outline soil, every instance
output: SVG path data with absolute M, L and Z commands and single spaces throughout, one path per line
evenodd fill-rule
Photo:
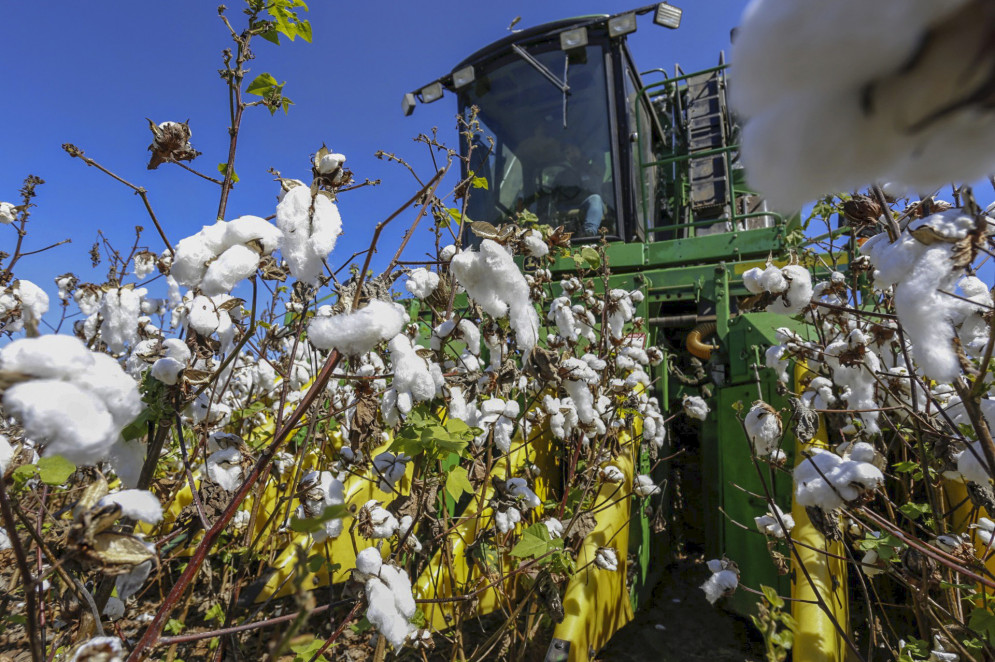
M 764 660 L 763 644 L 759 634 L 747 619 L 722 608 L 721 602 L 714 606 L 709 604 L 698 586 L 709 574 L 702 561 L 681 560 L 669 566 L 654 590 L 651 599 L 637 612 L 634 620 L 619 631 L 595 659 L 601 662 L 759 662 Z

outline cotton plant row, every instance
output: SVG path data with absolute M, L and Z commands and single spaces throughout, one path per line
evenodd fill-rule
M 900 234 L 891 236 L 880 219 L 879 232 L 862 240 L 846 273 L 812 256 L 806 264 L 821 266 L 819 279 L 798 260 L 750 269 L 742 277 L 752 297 L 748 304 L 806 321 L 804 330 L 786 325 L 776 332 L 779 343 L 766 350 L 766 367 L 777 375 L 791 406 L 781 410 L 760 399 L 742 411 L 744 429 L 756 461 L 793 473 L 793 500 L 828 541 L 841 540 L 849 547 L 852 570 L 881 581 L 917 586 L 925 573 L 928 582 L 951 581 L 978 568 L 975 556 L 988 557 L 992 538 L 987 517 L 967 527 L 969 511 L 995 508 L 986 433 L 995 423 L 995 400 L 989 368 L 993 296 L 977 270 L 991 245 L 992 219 L 977 209 L 960 208 L 936 199 L 885 212 L 899 219 Z M 770 502 L 768 510 L 754 517 L 758 531 L 775 542 L 789 538 L 796 522 L 785 504 Z M 711 602 L 734 590 L 740 578 L 716 560 L 712 576 L 702 587 Z M 968 496 L 967 504 L 952 517 L 954 502 L 938 508 L 929 501 L 958 483 Z M 785 467 L 785 440 L 797 438 L 809 445 L 792 467 Z M 709 417 L 706 403 L 688 397 L 683 405 L 689 417 Z M 882 517 L 928 550 L 903 543 L 879 522 Z M 843 216 L 855 208 L 844 197 L 832 207 Z M 907 502 L 886 505 L 891 494 L 908 493 Z M 813 439 L 821 419 L 827 433 L 824 443 Z M 984 637 L 966 636 L 972 646 L 985 646 Z M 793 362 L 804 362 L 805 373 L 790 372 Z M 924 442 L 916 428 L 931 431 Z
M 54 279 L 54 291 L 66 317 L 78 313 L 73 335 L 36 335 L 50 298 L 43 288 L 17 279 L 4 296 L 9 343 L 0 350 L 0 373 L 11 376 L 1 401 L 10 425 L 0 447 L 4 473 L 59 455 L 81 471 L 62 483 L 83 486 L 96 471 L 113 485 L 101 504 L 120 509 L 120 516 L 144 523 L 135 535 L 108 529 L 131 555 L 86 557 L 83 567 L 119 575 L 115 592 L 102 607 L 105 619 L 142 616 L 135 601 L 158 564 L 152 542 L 168 539 L 178 514 L 177 493 L 192 486 L 201 496 L 186 511 L 203 520 L 206 493 L 230 500 L 241 488 L 274 428 L 293 415 L 324 366 L 337 355 L 337 367 L 318 400 L 327 415 L 318 428 L 303 426 L 294 443 L 275 454 L 264 485 L 291 495 L 285 512 L 255 511 L 255 500 L 247 500 L 231 520 L 230 541 L 251 535 L 247 525 L 269 520 L 277 541 L 291 540 L 290 521 L 313 522 L 302 543 L 314 553 L 344 535 L 362 540 L 352 579 L 361 585 L 365 617 L 394 649 L 431 645 L 432 633 L 420 625 L 410 577 L 441 547 L 429 524 L 399 510 L 404 501 L 441 479 L 428 452 L 387 450 L 396 434 L 428 411 L 438 422 L 461 421 L 469 433 L 456 461 L 467 470 L 489 457 L 494 465 L 546 430 L 564 450 L 576 448 L 586 461 L 573 480 L 593 486 L 608 484 L 616 498 L 651 498 L 661 489 L 648 474 L 627 479 L 613 462 L 621 448 L 610 441 L 632 428 L 633 412 L 642 420 L 642 442 L 659 449 L 666 442 L 666 414 L 654 396 L 650 371 L 664 358 L 659 348 L 645 347 L 628 332 L 640 325 L 641 292 L 616 289 L 597 295 L 592 271 L 556 282 L 546 268 L 524 276 L 513 260 L 516 253 L 549 260 L 558 240 L 553 229 L 508 227 L 485 237 L 477 250 L 444 245 L 435 264 L 388 274 L 432 313 L 416 317 L 386 289 L 360 291 L 329 283 L 330 260 L 342 223 L 323 169 L 327 154 L 315 162 L 315 185 L 280 179 L 273 222 L 257 215 L 217 221 L 159 253 L 139 249 L 108 283 L 87 283 L 68 273 Z M 529 463 L 504 478 L 479 517 L 478 537 L 495 536 L 506 554 L 531 524 L 543 523 L 554 540 L 572 528 L 571 550 L 582 540 L 584 504 L 575 504 L 565 513 L 537 495 L 537 468 Z M 381 496 L 348 508 L 347 485 L 370 475 Z M 625 552 L 607 545 L 597 552 L 598 572 L 621 572 Z M 448 306 L 437 294 L 444 286 L 465 302 Z M 470 486 L 476 493 L 491 489 L 490 481 L 472 475 Z M 119 646 L 97 638 L 86 644 L 96 649 Z M 265 286 L 273 291 L 267 300 L 254 295 Z

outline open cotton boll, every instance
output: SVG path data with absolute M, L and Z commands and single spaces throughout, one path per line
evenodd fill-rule
M 744 164 L 752 182 L 779 208 L 794 209 L 828 191 L 851 190 L 878 180 L 928 191 L 950 181 L 971 181 L 993 171 L 993 158 L 981 136 L 992 135 L 992 118 L 981 105 L 992 57 L 985 48 L 991 16 L 989 4 L 980 1 L 882 0 L 870 4 L 854 0 L 827 3 L 814 0 L 755 0 L 744 13 L 731 60 L 736 64 L 729 100 L 746 123 L 742 140 Z
M 698 396 L 685 396 L 682 403 L 683 408 L 686 414 L 691 418 L 703 421 L 706 419 L 710 409 L 704 399 Z
M 8 440 L 7 436 L 0 434 L 0 476 L 4 475 L 14 456 L 14 450 Z
M 357 515 L 360 534 L 366 538 L 377 539 L 388 538 L 396 533 L 400 525 L 395 516 L 381 506 L 380 502 L 374 499 L 366 502 L 362 507 Z
M 373 463 L 374 471 L 379 477 L 379 486 L 382 491 L 390 493 L 394 491 L 394 486 L 399 479 L 404 475 L 405 471 L 406 465 L 412 458 L 402 453 L 396 455 L 389 452 L 383 452 L 375 457 Z
M 504 534 L 514 529 L 515 525 L 522 520 L 522 516 L 519 510 L 513 507 L 508 507 L 505 511 L 497 510 L 494 513 L 495 523 L 500 533 Z
M 810 272 L 806 268 L 799 265 L 790 265 L 783 268 L 781 272 L 787 286 L 782 292 L 780 297 L 767 307 L 768 312 L 790 315 L 795 315 L 799 313 L 809 305 L 814 291 Z
M 93 366 L 95 354 L 88 349 L 77 337 L 65 335 L 44 335 L 36 338 L 24 338 L 16 340 L 0 349 L 0 367 L 5 370 L 40 378 L 70 378 L 74 375 L 88 370 Z
M 633 491 L 640 497 L 648 497 L 656 494 L 661 491 L 650 476 L 642 474 L 636 476 L 633 487 Z
M 506 249 L 492 240 L 484 238 L 478 251 L 464 251 L 451 258 L 450 267 L 458 281 L 485 312 L 496 318 L 507 317 L 515 333 L 516 343 L 523 354 L 529 354 L 538 340 L 539 319 L 530 299 L 530 289 L 523 275 Z
M 162 518 L 162 506 L 157 497 L 147 490 L 130 489 L 116 492 L 104 496 L 98 503 L 102 506 L 113 502 L 122 508 L 122 516 L 152 524 L 158 523 Z
M 614 465 L 607 465 L 602 467 L 599 473 L 600 476 L 603 481 L 608 483 L 619 484 L 625 482 L 625 476 L 621 469 Z
M 114 288 L 106 291 L 101 301 L 100 314 L 102 320 L 100 327 L 100 337 L 107 344 L 110 351 L 116 354 L 124 353 L 127 345 L 133 345 L 139 340 L 138 329 L 138 319 L 141 314 L 141 307 L 142 297 L 148 292 L 144 289 Z
M 618 557 L 617 553 L 613 548 L 605 547 L 599 547 L 595 554 L 594 562 L 597 567 L 609 571 L 614 572 L 618 571 Z
M 394 371 L 393 387 L 397 392 L 397 406 L 403 415 L 407 415 L 415 402 L 430 401 L 436 395 L 436 382 L 426 360 L 418 355 L 409 338 L 402 334 L 397 334 L 388 344 Z
M 155 379 L 167 385 L 176 385 L 181 371 L 186 368 L 186 364 L 169 357 L 163 357 L 155 362 L 151 369 L 151 376 Z
M 98 398 L 69 382 L 47 379 L 39 379 L 16 384 L 8 388 L 3 396 L 3 405 L 6 413 L 20 420 L 26 436 L 45 446 L 44 455 L 60 455 L 78 465 L 95 463 L 104 459 L 110 447 L 118 436 L 120 428 L 115 427 L 113 418 L 105 405 Z
M 754 267 L 744 272 L 742 276 L 744 285 L 749 292 L 753 294 L 759 294 L 765 291 L 765 289 L 761 281 L 761 279 L 765 272 L 765 270 L 758 267 Z
M 543 239 L 541 234 L 535 230 L 530 230 L 523 238 L 526 250 L 532 257 L 543 257 L 547 255 L 549 251 L 549 247 Z
M 558 518 L 550 518 L 542 522 L 546 527 L 551 538 L 561 538 L 564 531 L 564 525 Z
M 238 283 L 254 274 L 261 258 L 255 250 L 243 245 L 236 245 L 227 249 L 210 264 L 200 284 L 201 291 L 206 295 L 211 296 L 229 293 Z
M 414 518 L 410 515 L 405 515 L 400 518 L 397 534 L 399 539 L 405 539 L 404 547 L 416 553 L 422 551 L 422 545 L 414 533 L 410 532 L 414 524 Z
M 70 662 L 124 662 L 126 656 L 121 639 L 114 637 L 93 637 L 81 645 L 76 651 Z
M 345 500 L 345 491 L 344 484 L 329 471 L 317 471 L 311 470 L 300 480 L 300 490 L 303 494 L 298 512 L 298 518 L 314 518 L 322 516 L 326 508 L 343 504 Z M 341 534 L 343 526 L 341 518 L 333 518 L 325 521 L 323 527 L 312 534 L 313 540 L 318 543 Z
M 407 290 L 419 299 L 424 299 L 431 295 L 439 285 L 440 279 L 439 274 L 424 268 L 419 268 L 412 271 L 408 276 L 405 286 Z
M 782 538 L 793 529 L 795 523 L 793 518 L 790 513 L 785 513 L 774 503 L 774 512 L 768 511 L 765 515 L 754 518 L 758 530 L 768 536 L 776 538 Z
M 21 279 L 14 282 L 12 288 L 20 304 L 21 322 L 29 328 L 36 329 L 42 318 L 49 308 L 49 297 L 40 287 L 28 280 Z
M 209 297 L 203 296 L 198 296 L 190 303 L 187 319 L 187 324 L 200 335 L 209 336 L 217 330 L 220 324 L 220 317 L 219 312 L 213 301 Z
M 732 594 L 738 586 L 739 572 L 735 564 L 725 559 L 720 560 L 715 559 L 708 561 L 708 568 L 713 573 L 700 587 L 704 592 L 708 601 L 713 605 L 719 598 Z
M 408 635 L 416 629 L 400 612 L 395 604 L 394 593 L 386 583 L 378 577 L 374 577 L 366 581 L 365 590 L 369 606 L 366 613 L 366 618 L 395 649 L 399 650 L 403 645 Z
M 236 447 L 230 447 L 211 454 L 206 461 L 207 472 L 210 480 L 229 492 L 236 490 L 241 485 L 242 473 L 241 463 L 242 455 Z
M 957 458 L 957 470 L 963 476 L 965 480 L 976 483 L 980 485 L 989 485 L 992 476 L 986 468 L 987 462 L 980 440 L 971 443 L 968 449 L 960 453 Z
M 315 285 L 323 270 L 323 261 L 333 250 L 341 230 L 341 219 L 337 206 L 322 193 L 312 197 L 310 187 L 300 186 L 290 189 L 276 207 L 276 223 L 283 235 L 281 251 L 289 266 L 291 273 L 295 279 Z
M 370 351 L 381 342 L 397 336 L 403 328 L 407 317 L 405 310 L 400 304 L 374 299 L 364 307 L 349 313 L 331 316 L 316 316 L 308 326 L 308 335 L 311 342 L 320 349 L 329 350 L 334 349 L 348 356 L 360 356 Z
M 505 486 L 509 494 L 513 497 L 517 499 L 528 508 L 537 508 L 543 504 L 538 496 L 529 488 L 525 478 L 511 478 L 506 481 Z
M 381 551 L 375 547 L 369 547 L 360 551 L 356 557 L 356 570 L 365 575 L 377 575 L 383 564 Z
M 744 420 L 744 425 L 748 436 L 758 456 L 763 457 L 769 456 L 779 445 L 782 433 L 782 424 L 780 415 L 773 407 L 762 401 L 755 401 Z

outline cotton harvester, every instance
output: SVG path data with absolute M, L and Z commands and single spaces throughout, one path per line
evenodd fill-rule
M 646 506 L 635 500 L 614 515 L 620 528 L 628 522 L 631 571 L 626 586 L 612 588 L 578 576 L 563 595 L 567 618 L 557 627 L 547 660 L 581 660 L 602 646 L 650 589 L 667 555 L 679 544 L 712 557 L 733 556 L 749 586 L 767 585 L 804 600 L 796 603 L 795 660 L 842 659 L 844 652 L 830 618 L 812 603 L 813 591 L 820 591 L 839 622 L 846 624 L 845 570 L 818 553 L 793 557 L 791 573 L 777 573 L 763 537 L 736 525 L 766 511 L 765 489 L 781 504 L 792 503 L 791 474 L 758 472 L 733 405 L 761 399 L 777 407 L 785 404 L 771 370 L 764 368 L 764 348 L 777 343 L 774 329 L 791 324 L 786 317 L 749 311 L 743 272 L 789 250 L 789 235 L 798 231 L 799 221 L 770 211 L 762 198 L 748 188 L 738 159 L 737 125 L 726 104 L 726 64 L 694 73 L 637 70 L 626 42 L 641 14 L 652 14 L 654 24 L 678 29 L 682 10 L 663 2 L 626 13 L 567 19 L 516 32 L 472 54 L 446 75 L 404 96 L 404 114 L 411 114 L 418 103 L 433 103 L 448 91 L 456 95 L 463 126 L 479 123 L 480 133 L 461 130 L 465 174 L 486 179 L 488 186 L 471 192 L 465 217 L 499 226 L 528 209 L 542 222 L 572 232 L 575 247 L 606 239 L 611 288 L 640 289 L 645 294 L 639 313 L 647 320 L 648 343 L 663 348 L 667 355 L 654 377 L 661 405 L 677 411 L 684 395 L 703 395 L 714 413 L 698 425 L 679 417 L 670 433 L 671 451 L 681 451 L 676 459 L 655 469 L 660 479 L 669 481 L 663 499 Z M 797 507 L 794 537 L 820 549 L 826 544 Z M 740 592 L 730 598 L 732 608 L 745 615 L 755 609 L 756 597 Z M 636 460 L 642 473 L 649 471 L 651 459 L 644 448 Z M 573 269 L 573 260 L 560 260 L 552 271 Z

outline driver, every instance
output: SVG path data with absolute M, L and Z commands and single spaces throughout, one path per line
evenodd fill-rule
M 563 159 L 562 168 L 553 180 L 553 199 L 557 213 L 567 216 L 567 229 L 580 237 L 589 237 L 596 236 L 604 218 L 605 212 L 605 204 L 600 192 L 604 180 L 605 166 L 603 156 L 594 154 L 589 157 L 583 153 L 578 145 L 571 143 L 563 146 Z

